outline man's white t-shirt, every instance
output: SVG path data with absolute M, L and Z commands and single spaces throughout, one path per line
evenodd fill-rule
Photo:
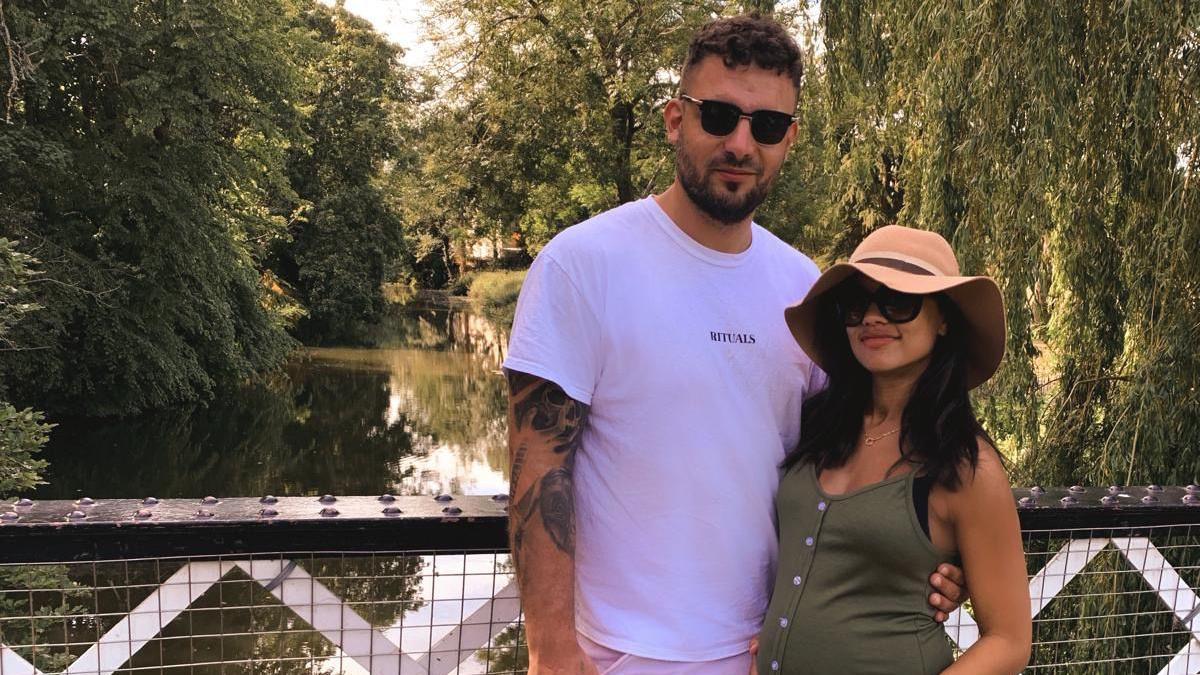
M 777 549 L 773 510 L 781 460 L 798 442 L 802 401 L 823 384 L 825 378 L 795 342 L 784 320 L 783 309 L 802 298 L 819 274 L 814 262 L 755 224 L 749 249 L 733 255 L 704 248 L 679 229 L 651 197 L 610 210 L 562 232 L 538 255 L 523 285 L 505 367 L 551 380 L 591 409 L 575 462 L 577 629 L 604 647 L 649 658 L 679 661 L 708 661 L 742 653 L 759 630 L 769 598 Z

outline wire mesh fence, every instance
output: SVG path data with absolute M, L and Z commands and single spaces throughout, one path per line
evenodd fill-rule
M 66 672 L 74 674 L 127 672 L 204 673 L 513 673 L 525 660 L 517 595 L 506 553 L 437 551 L 425 553 L 325 554 L 301 556 L 295 553 L 119 560 L 86 563 L 0 565 L 0 675 Z
M 0 675 L 142 673 L 369 673 L 434 675 L 525 672 L 527 660 L 518 594 L 508 555 L 501 549 L 451 548 L 329 551 L 327 540 L 314 536 L 306 552 L 257 550 L 226 555 L 187 555 L 99 558 L 82 562 L 47 556 L 29 564 L 30 553 L 14 556 L 13 545 L 37 547 L 40 535 L 33 529 L 27 538 L 0 539 L 0 560 L 21 558 L 22 562 L 0 563 Z M 1128 504 L 1126 509 L 1046 509 L 1021 512 L 1036 640 L 1028 673 L 1200 673 L 1200 602 L 1194 589 L 1200 586 L 1200 508 L 1156 509 Z M 947 622 L 947 637 L 960 650 L 970 647 L 980 634 L 967 605 Z M 348 530 L 351 524 L 320 521 L 331 532 Z M 61 529 L 55 551 L 64 551 Z M 503 520 L 494 520 L 488 527 L 504 528 Z

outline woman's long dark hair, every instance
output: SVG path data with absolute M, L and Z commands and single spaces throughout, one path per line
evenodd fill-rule
M 901 457 L 893 468 L 907 461 L 922 462 L 925 473 L 947 489 L 954 490 L 960 485 L 959 468 L 965 464 L 974 470 L 978 462 L 978 438 L 992 442 L 975 416 L 966 385 L 966 322 L 956 304 L 944 295 L 938 293 L 935 297 L 947 324 L 947 334 L 937 338 L 927 368 L 919 377 L 901 416 L 900 437 Z M 828 387 L 805 402 L 802 411 L 800 444 L 784 459 L 782 467 L 786 470 L 801 462 L 812 462 L 819 471 L 843 466 L 850 458 L 861 436 L 864 416 L 872 402 L 872 376 L 858 361 L 851 350 L 846 330 L 833 305 L 834 291 L 823 294 L 816 315 L 816 340 L 821 353 L 829 355 L 826 371 L 829 378 Z M 842 283 L 858 283 L 852 278 Z

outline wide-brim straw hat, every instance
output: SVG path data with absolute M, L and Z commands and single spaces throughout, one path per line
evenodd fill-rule
M 967 387 L 974 388 L 987 380 L 997 371 L 1005 350 L 1005 313 L 1002 295 L 996 283 L 987 276 L 961 276 L 957 259 L 949 243 L 937 233 L 892 224 L 874 231 L 855 249 L 848 262 L 835 264 L 820 276 L 803 300 L 785 310 L 785 317 L 795 339 L 812 360 L 825 369 L 831 360 L 820 348 L 816 339 L 818 321 L 832 320 L 831 316 L 817 316 L 823 295 L 858 272 L 896 291 L 917 294 L 944 293 L 958 306 L 967 323 Z

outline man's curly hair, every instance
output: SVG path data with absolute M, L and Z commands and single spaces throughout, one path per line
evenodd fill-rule
M 796 42 L 777 21 L 756 12 L 737 16 L 717 19 L 705 25 L 692 38 L 682 72 L 681 83 L 686 83 L 689 71 L 702 60 L 711 55 L 719 56 L 725 65 L 730 68 L 752 65 L 783 75 L 787 75 L 798 90 L 802 80 L 802 54 Z

